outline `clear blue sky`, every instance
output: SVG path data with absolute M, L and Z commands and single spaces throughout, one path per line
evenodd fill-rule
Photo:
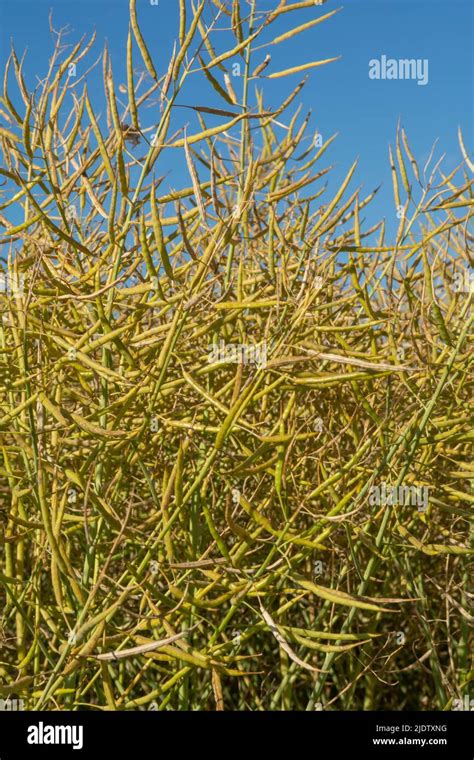
M 460 161 L 456 132 L 461 124 L 468 150 L 472 150 L 473 124 L 473 4 L 471 0 L 346 0 L 342 11 L 327 21 L 272 50 L 272 71 L 341 54 L 341 61 L 310 71 L 309 82 L 298 98 L 305 110 L 312 109 L 312 127 L 320 130 L 325 138 L 338 131 L 339 136 L 326 155 L 325 165 L 336 164 L 335 179 L 343 177 L 356 156 L 361 160 L 353 186 L 361 183 L 367 192 L 382 182 L 383 186 L 375 209 L 378 215 L 393 221 L 394 213 L 388 157 L 388 143 L 393 144 L 397 121 L 401 120 L 419 164 L 424 163 L 436 138 L 439 142 L 438 156 L 446 152 L 445 171 Z M 128 0 L 0 0 L 0 58 L 4 62 L 12 38 L 19 56 L 28 47 L 26 71 L 29 84 L 45 74 L 52 47 L 48 19 L 49 9 L 53 9 L 55 27 L 71 26 L 69 41 L 74 42 L 84 33 L 97 32 L 97 41 L 89 61 L 98 55 L 103 44 L 107 39 L 118 81 L 124 81 L 125 42 L 128 24 Z M 148 0 L 136 0 L 142 30 L 159 72 L 163 72 L 177 32 L 177 0 L 160 0 L 157 8 Z M 422 87 L 415 81 L 374 81 L 368 77 L 369 60 L 383 56 L 396 59 L 413 58 L 429 60 L 429 83 Z M 279 34 L 295 22 L 302 23 L 343 5 L 330 0 L 324 6 L 282 16 L 277 29 Z M 276 105 L 297 83 L 302 75 L 265 83 L 267 106 Z M 210 105 L 208 88 L 197 83 L 181 100 L 191 104 Z M 256 0 L 259 11 L 275 6 L 275 0 Z M 100 103 L 99 79 L 91 76 L 92 90 Z M 177 187 L 181 184 L 177 168 L 171 182 Z M 265 49 L 255 53 L 255 64 L 264 58 Z M 183 119 L 187 120 L 189 112 L 183 111 Z M 138 66 L 138 50 L 134 60 Z

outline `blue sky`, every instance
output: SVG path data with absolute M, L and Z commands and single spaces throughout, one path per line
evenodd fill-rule
M 462 128 L 468 150 L 472 149 L 473 123 L 473 3 L 467 0 L 371 0 L 348 0 L 343 5 L 330 0 L 324 6 L 282 16 L 271 36 L 342 6 L 342 10 L 329 20 L 272 49 L 271 70 L 275 71 L 311 61 L 341 55 L 341 61 L 311 71 L 308 83 L 299 96 L 304 111 L 312 110 L 311 126 L 326 138 L 335 132 L 340 134 L 326 155 L 324 165 L 335 164 L 334 182 L 340 181 L 355 158 L 359 157 L 359 167 L 351 187 L 361 184 L 367 193 L 379 184 L 384 184 L 372 212 L 378 217 L 385 216 L 391 229 L 396 223 L 388 157 L 388 144 L 394 142 L 397 121 L 401 120 L 418 163 L 423 166 L 435 140 L 439 139 L 438 158 L 444 152 L 446 172 L 461 160 L 456 133 L 459 124 Z M 128 25 L 128 0 L 0 0 L 0 56 L 3 64 L 12 38 L 19 56 L 28 48 L 25 70 L 30 86 L 36 76 L 44 76 L 52 49 L 48 15 L 52 7 L 55 28 L 70 25 L 69 42 L 73 43 L 84 33 L 97 32 L 97 41 L 90 62 L 98 56 L 104 42 L 108 41 L 117 81 L 124 81 L 125 43 Z M 136 0 L 140 23 L 158 70 L 163 71 L 177 33 L 177 0 L 159 0 L 158 7 L 150 5 L 150 0 Z M 429 59 L 429 81 L 425 87 L 415 81 L 373 80 L 368 77 L 369 60 L 383 56 L 396 59 Z M 301 74 L 280 80 L 263 80 L 267 106 L 277 105 L 301 79 Z M 180 101 L 210 106 L 209 88 L 197 81 Z M 100 70 L 89 78 L 97 107 L 101 108 Z M 257 9 L 263 11 L 275 6 L 275 0 L 257 0 Z M 180 168 L 171 166 L 173 186 L 181 186 Z M 255 52 L 255 65 L 263 59 L 268 49 Z M 188 119 L 188 111 L 182 111 L 184 121 Z M 138 50 L 134 60 L 138 66 Z

